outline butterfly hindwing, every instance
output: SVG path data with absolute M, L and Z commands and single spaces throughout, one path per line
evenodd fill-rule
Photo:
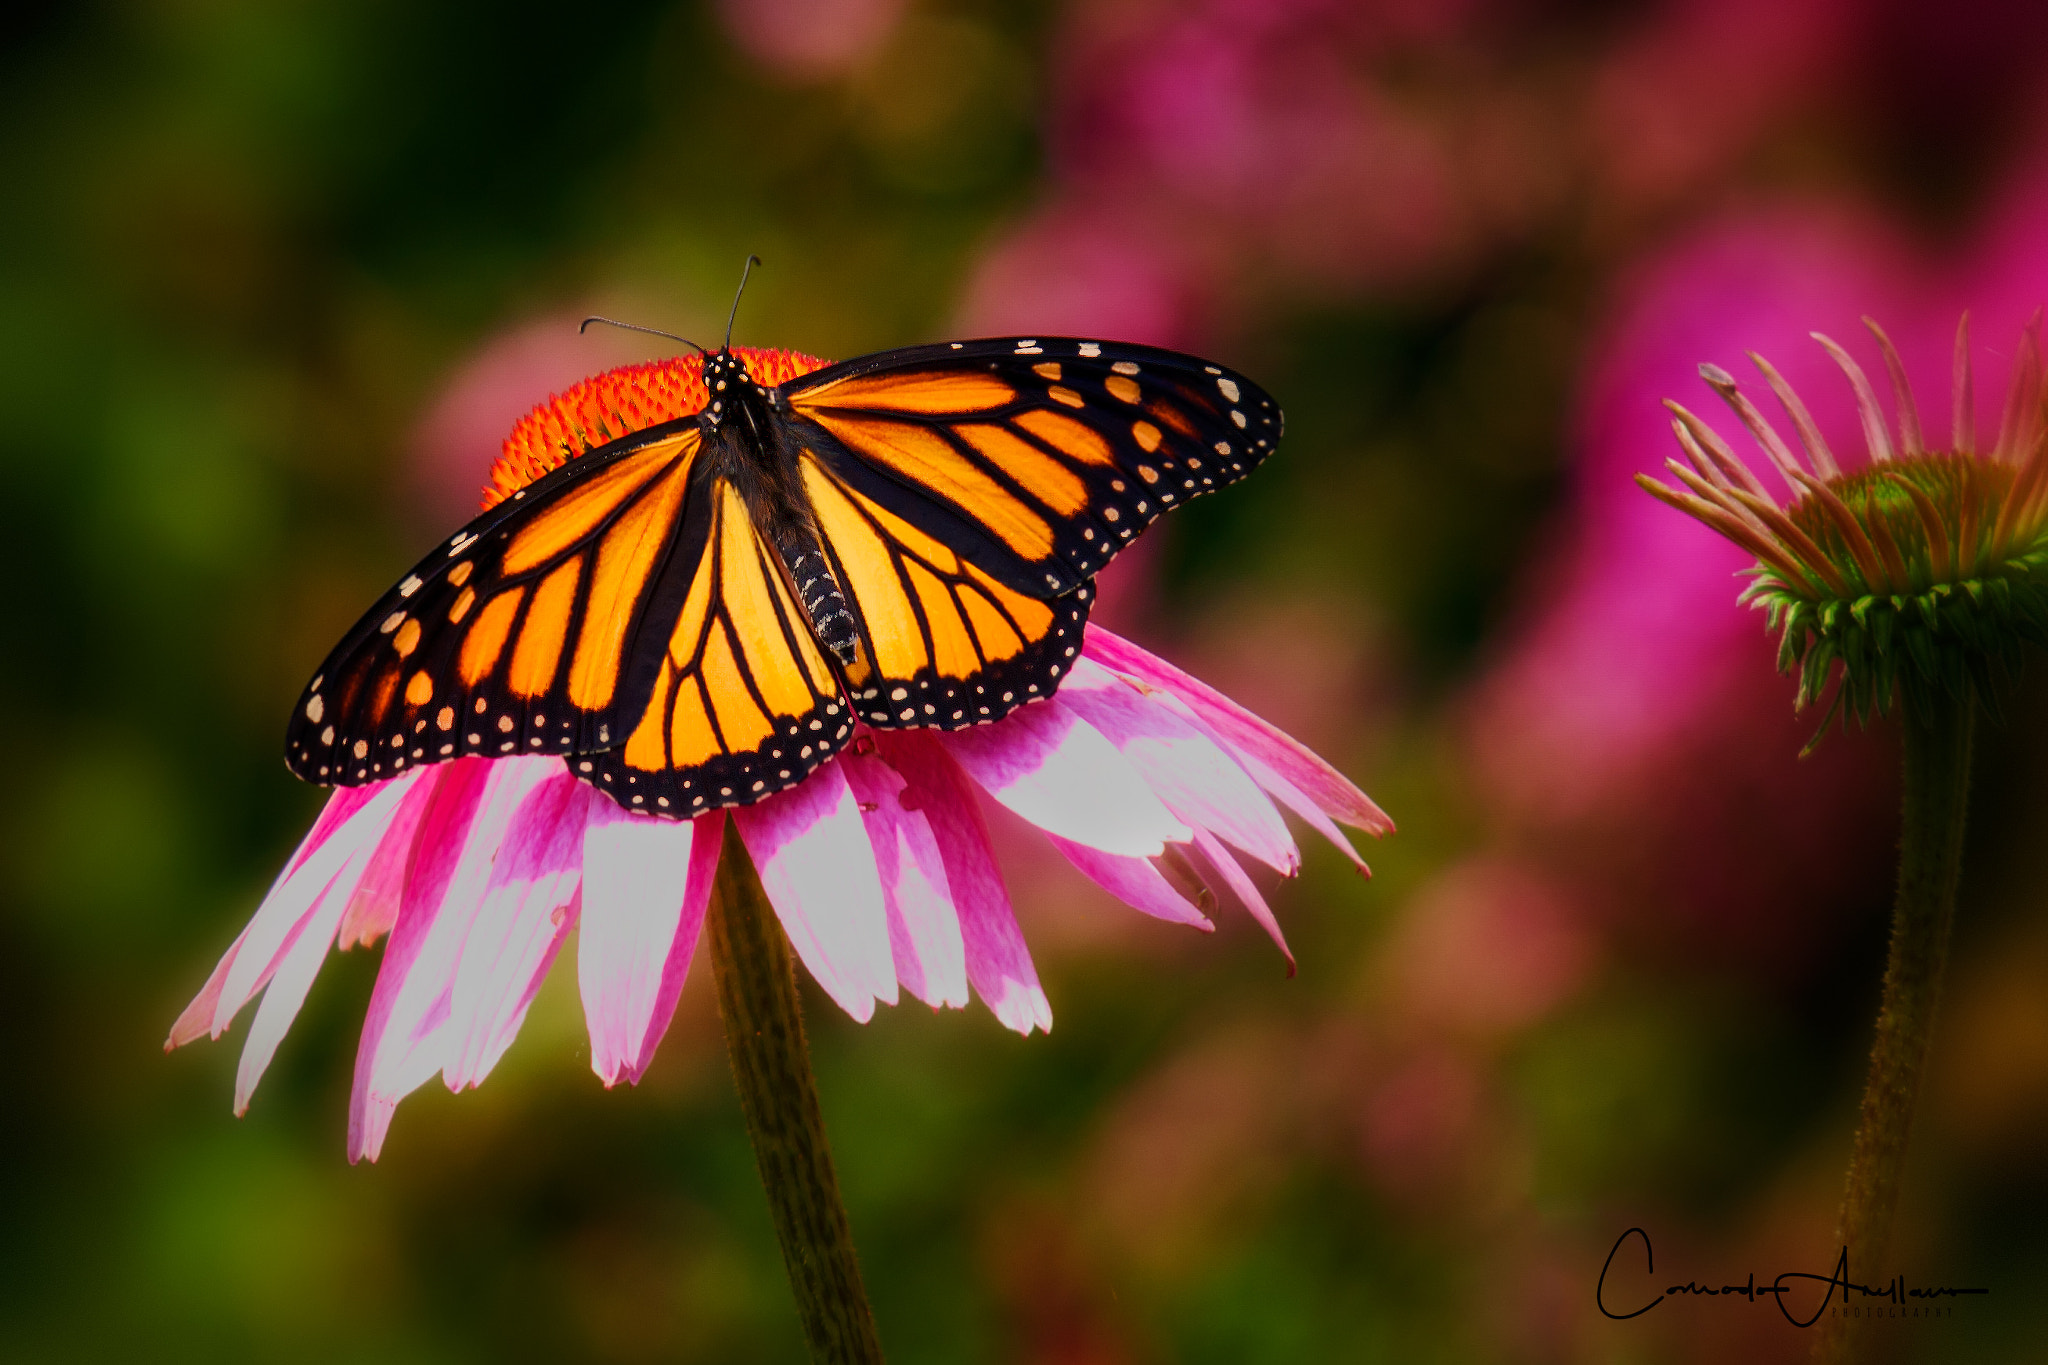
M 635 717 L 653 677 L 635 636 L 674 537 L 701 440 L 695 423 L 671 423 L 628 437 L 554 471 L 492 508 L 419 563 L 337 646 L 300 699 L 287 735 L 287 762 L 306 781 L 350 785 L 389 777 L 411 765 L 469 754 L 568 753 L 611 745 L 622 716 Z
M 786 382 L 777 391 L 793 443 L 808 448 L 843 483 L 950 547 L 1014 590 L 1045 598 L 1062 597 L 1088 580 L 1149 523 L 1174 506 L 1241 478 L 1271 453 L 1280 438 L 1284 418 L 1269 394 L 1244 376 L 1201 359 L 1155 348 L 1062 338 L 981 340 L 905 348 L 825 368 Z
M 651 694 L 636 724 L 609 750 L 571 757 L 571 769 L 628 808 L 676 818 L 755 801 L 796 784 L 845 745 L 853 727 L 838 684 L 770 545 L 762 538 L 734 486 L 706 469 L 693 477 L 684 525 L 657 594 L 659 620 L 650 619 L 646 648 L 657 664 Z
M 1050 601 L 1016 591 L 946 544 L 919 529 L 836 477 L 813 453 L 799 455 L 800 472 L 832 566 L 856 613 L 863 648 L 860 660 L 844 672 L 855 716 L 876 728 L 963 728 L 999 719 L 1019 706 L 1050 696 L 1078 651 L 1094 590 L 1088 583 Z

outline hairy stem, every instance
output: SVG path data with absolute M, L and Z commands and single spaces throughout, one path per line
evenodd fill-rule
M 871 1365 L 882 1360 L 878 1336 L 862 1284 L 848 1220 L 840 1198 L 810 1065 L 790 947 L 770 908 L 752 862 L 730 819 L 707 922 L 721 1015 L 733 1071 L 787 1271 L 812 1357 L 822 1365 Z
M 1884 1263 L 1901 1186 L 1913 1116 L 1937 1007 L 1955 909 L 1966 819 L 1975 702 L 1930 687 L 1908 688 L 1902 702 L 1904 796 L 1898 888 L 1883 993 L 1857 1135 L 1847 1175 L 1838 1233 L 1852 1282 L 1876 1286 L 1891 1279 Z M 1816 1347 L 1816 1361 L 1839 1362 L 1855 1359 L 1858 1318 L 1829 1314 Z M 1850 1306 L 1868 1304 L 1859 1294 Z

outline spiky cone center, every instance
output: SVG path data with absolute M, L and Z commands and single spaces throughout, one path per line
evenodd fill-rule
M 1888 710 L 1900 688 L 1931 687 L 1958 697 L 1990 699 L 1993 669 L 2011 665 L 2024 642 L 2048 643 L 2048 442 L 2044 441 L 2035 326 L 2031 324 L 2017 355 L 2014 388 L 1998 440 L 1988 454 L 1974 451 L 1966 322 L 1958 337 L 1956 441 L 1946 450 L 1925 449 L 1909 386 L 1890 344 L 1876 327 L 1897 394 L 1898 438 L 1894 443 L 1869 384 L 1845 351 L 1821 337 L 1855 387 L 1870 455 L 1869 464 L 1844 473 L 1795 394 L 1763 360 L 1756 359 L 1800 436 L 1799 453 L 1779 436 L 1724 371 L 1705 366 L 1701 371 L 1749 429 L 1794 496 L 1781 507 L 1713 429 L 1674 403 L 1675 431 L 1690 463 L 1667 462 L 1687 492 L 1638 475 L 1644 487 L 1758 556 L 1742 599 L 1760 608 L 1780 638 L 1779 667 L 1799 677 L 1798 706 L 1812 705 L 1840 678 L 1828 718 L 1840 712 L 1864 720 Z
M 1780 632 L 1779 667 L 1799 674 L 1801 707 L 1818 700 L 1837 661 L 1842 665 L 1845 712 L 1865 719 L 1886 709 L 1900 681 L 1934 684 L 1960 697 L 1989 687 L 1988 665 L 2008 660 L 2023 641 L 2048 642 L 2048 548 L 2038 524 L 2001 530 L 1999 523 L 2016 481 L 2016 470 L 1967 455 L 1941 453 L 1903 459 L 1830 481 L 1827 488 L 1848 518 L 1817 493 L 1788 506 L 1786 516 L 1822 553 L 1846 592 L 1832 592 L 1818 565 L 1801 563 L 1800 581 L 1787 582 L 1776 567 L 1761 564 L 1746 597 L 1764 609 L 1772 629 Z M 1863 533 L 1860 546 L 1848 524 Z
M 605 443 L 661 423 L 700 413 L 710 398 L 703 380 L 703 356 L 689 355 L 617 368 L 581 381 L 540 404 L 514 426 L 489 474 L 481 505 L 489 509 L 557 467 Z M 832 362 L 794 351 L 740 346 L 731 348 L 756 382 L 769 387 L 825 367 Z

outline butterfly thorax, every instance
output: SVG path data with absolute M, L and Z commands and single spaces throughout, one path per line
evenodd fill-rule
M 775 549 L 817 636 L 846 669 L 857 669 L 860 659 L 860 638 L 841 586 L 826 556 L 814 512 L 802 487 L 796 451 L 786 449 L 777 434 L 782 428 L 768 417 L 776 397 L 753 380 L 743 360 L 726 349 L 705 357 L 703 376 L 707 392 L 706 406 L 698 417 L 709 472 L 728 481 L 740 496 L 757 528 Z

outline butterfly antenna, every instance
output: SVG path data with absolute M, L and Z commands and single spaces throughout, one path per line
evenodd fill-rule
M 729 317 L 724 345 L 729 351 L 733 325 L 736 318 L 738 306 L 752 268 L 763 263 L 758 256 L 750 253 L 743 268 L 742 280 L 736 293 Z
M 616 328 L 654 335 L 677 341 L 692 348 L 701 356 L 708 354 L 701 345 L 687 338 L 666 331 L 594 315 L 584 319 L 579 326 L 579 335 L 584 333 L 591 324 L 600 323 Z

